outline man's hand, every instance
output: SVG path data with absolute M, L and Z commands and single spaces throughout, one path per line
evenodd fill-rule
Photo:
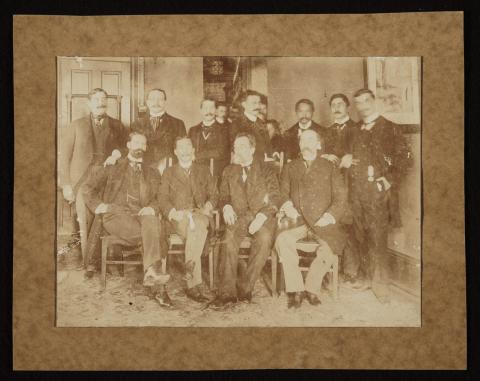
M 116 148 L 112 153 L 105 161 L 103 165 L 105 167 L 109 165 L 114 165 L 121 156 L 121 153 Z
M 75 201 L 75 196 L 72 187 L 69 185 L 65 185 L 62 190 L 64 199 L 70 203 Z
M 300 215 L 300 214 L 296 208 L 294 207 L 292 202 L 287 202 L 282 208 L 288 218 L 295 219 L 299 217 Z
M 172 219 L 178 222 L 180 222 L 184 217 L 184 212 L 182 211 L 177 211 L 174 207 L 169 213 L 168 218 L 169 220 L 173 220 Z
M 381 181 L 382 182 L 384 186 L 384 190 L 387 191 L 391 188 L 391 185 L 386 178 L 382 176 L 382 177 L 376 179 L 377 182 Z
M 231 205 L 228 204 L 224 206 L 223 211 L 223 216 L 226 224 L 228 225 L 232 225 L 236 222 L 237 216 Z
M 139 216 L 154 216 L 155 214 L 155 210 L 151 207 L 143 207 L 138 213 Z
M 258 213 L 255 218 L 250 224 L 248 229 L 249 233 L 253 235 L 254 234 L 262 227 L 264 223 L 267 219 L 267 216 L 262 213 Z
M 347 154 L 343 156 L 339 166 L 341 168 L 349 168 L 353 165 L 357 165 L 359 162 L 359 160 L 357 159 L 353 159 L 353 158 L 352 154 Z
M 95 214 L 100 214 L 107 213 L 109 208 L 108 204 L 102 203 L 100 203 L 95 210 Z
M 335 218 L 329 213 L 324 213 L 320 219 L 315 223 L 315 226 L 319 227 L 323 227 L 327 226 L 331 224 L 335 224 Z
M 324 158 L 333 163 L 336 164 L 339 162 L 339 158 L 336 155 L 332 154 L 324 154 L 320 156 L 323 158 Z
M 209 200 L 204 205 L 200 210 L 200 213 L 205 215 L 209 217 L 210 217 L 213 210 L 213 207 Z

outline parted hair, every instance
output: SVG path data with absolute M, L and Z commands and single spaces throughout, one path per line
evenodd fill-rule
M 348 97 L 345 94 L 341 93 L 335 93 L 337 94 L 333 94 L 330 98 L 329 103 L 330 107 L 333 101 L 333 100 L 338 99 L 342 99 L 346 105 L 347 106 L 351 105 L 350 104 Z
M 364 94 L 370 94 L 370 96 L 374 99 L 375 99 L 375 95 L 374 94 L 370 89 L 366 88 L 362 88 L 354 93 L 354 98 L 356 98 Z
M 256 139 L 254 135 L 247 132 L 240 132 L 235 136 L 235 140 L 236 140 L 243 137 L 247 137 L 251 146 L 251 147 L 255 148 L 256 146 Z
M 104 89 L 100 88 L 93 88 L 88 94 L 88 99 L 91 100 L 92 96 L 100 92 L 103 92 L 108 98 L 108 94 Z
M 306 104 L 310 106 L 313 112 L 315 108 L 314 107 L 314 102 L 309 99 L 304 98 L 297 101 L 295 105 L 295 111 L 297 111 L 300 104 Z

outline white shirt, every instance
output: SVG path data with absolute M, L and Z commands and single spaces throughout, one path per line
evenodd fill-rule
M 334 122 L 341 125 L 347 123 L 350 119 L 349 115 L 347 115 L 343 118 L 339 119 L 335 119 L 335 121 Z
M 188 170 L 190 169 L 192 165 L 192 161 L 191 161 L 187 163 L 183 163 L 180 161 L 179 160 L 179 164 L 183 169 Z
M 252 122 L 256 122 L 257 118 L 258 117 L 254 115 L 247 112 L 244 112 L 244 114 L 247 118 L 248 119 Z
M 150 117 L 162 117 L 165 113 L 165 111 L 162 112 L 157 114 L 155 114 L 151 112 L 150 113 Z
M 141 163 L 143 162 L 143 158 L 135 158 L 129 153 L 127 156 L 128 160 L 132 162 Z
M 212 119 L 214 120 L 208 122 L 204 121 L 202 121 L 202 125 L 208 127 L 214 124 L 215 123 L 215 119 Z
M 312 120 L 310 120 L 305 124 L 300 123 L 302 122 L 298 122 L 298 124 L 300 128 L 300 129 L 305 130 L 310 128 L 312 124 Z

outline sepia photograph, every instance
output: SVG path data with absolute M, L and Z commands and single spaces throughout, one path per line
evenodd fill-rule
M 422 217 L 421 119 L 422 57 L 284 57 L 264 56 L 146 57 L 57 57 L 56 236 L 56 327 L 421 327 Z

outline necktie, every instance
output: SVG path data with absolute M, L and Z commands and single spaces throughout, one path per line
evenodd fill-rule
M 208 126 L 202 125 L 202 135 L 205 140 L 207 140 L 211 133 L 211 126 Z
M 155 117 L 151 117 L 150 120 L 151 125 L 154 131 L 157 129 L 161 121 L 161 117 L 157 116 L 153 116 Z
M 368 131 L 374 126 L 375 122 L 376 121 L 373 121 L 369 123 L 363 123 L 362 128 L 361 126 L 361 130 L 365 130 Z
M 335 125 L 336 129 L 340 131 L 341 130 L 343 130 L 344 126 L 345 128 L 346 123 L 341 124 L 337 123 L 335 123 Z
M 130 160 L 130 164 L 135 173 L 141 172 L 142 168 L 141 167 L 141 162 L 131 161 Z
M 95 115 L 94 120 L 95 127 L 100 127 L 102 126 L 103 116 L 96 116 Z
M 249 170 L 250 172 L 250 166 L 244 166 L 246 167 L 242 167 L 242 179 L 244 183 L 246 182 L 248 175 Z

